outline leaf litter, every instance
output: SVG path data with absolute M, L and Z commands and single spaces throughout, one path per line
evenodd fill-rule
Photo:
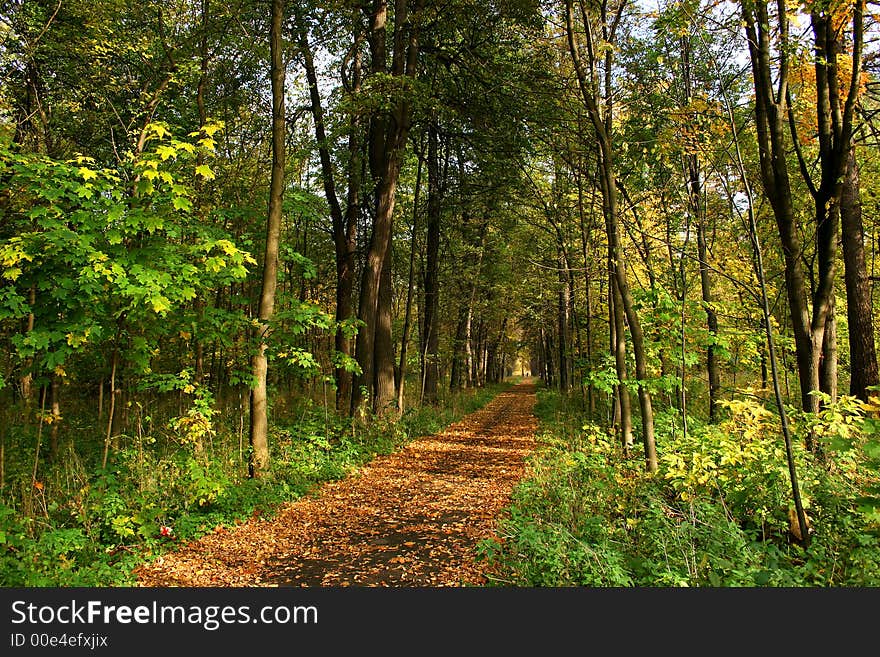
M 139 587 L 307 587 L 324 586 L 433 587 L 479 586 L 486 583 L 486 574 L 476 555 L 478 543 L 494 537 L 499 518 L 509 504 L 511 491 L 525 472 L 525 458 L 535 449 L 534 385 L 527 380 L 501 393 L 485 406 L 437 434 L 417 439 L 395 453 L 379 456 L 346 478 L 322 485 L 317 493 L 284 505 L 272 519 L 256 514 L 238 526 L 218 529 L 137 569 Z

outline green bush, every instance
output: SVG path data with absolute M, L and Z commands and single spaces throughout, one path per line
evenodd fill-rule
M 870 466 L 871 423 L 852 420 L 852 403 L 843 400 L 849 410 L 827 409 L 821 418 L 799 418 L 798 431 L 811 425 L 828 445 L 842 446 L 841 437 L 846 435 L 851 449 L 859 452 L 824 464 L 803 449 L 801 440 L 795 448 L 799 474 L 813 527 L 812 542 L 806 549 L 789 534 L 790 484 L 777 417 L 753 401 L 728 403 L 729 418 L 717 426 L 695 424 L 685 439 L 679 431 L 675 440 L 658 430 L 661 469 L 654 475 L 645 472 L 640 454 L 625 458 L 607 430 L 578 417 L 557 412 L 568 404 L 558 393 L 542 390 L 537 407 L 543 430 L 526 479 L 517 486 L 507 518 L 500 525 L 497 538 L 480 545 L 494 584 L 521 586 L 642 586 L 739 587 L 762 586 L 876 586 L 880 580 L 880 547 L 863 492 L 876 484 L 876 472 Z

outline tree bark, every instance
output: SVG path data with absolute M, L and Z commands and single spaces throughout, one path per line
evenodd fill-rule
M 849 393 L 864 401 L 868 399 L 868 387 L 880 384 L 875 343 L 872 300 L 865 255 L 864 234 L 860 197 L 859 171 L 854 148 L 850 148 L 849 164 L 844 182 L 841 199 L 841 228 L 849 335 L 850 371 L 851 375 Z
M 355 380 L 351 398 L 351 412 L 356 413 L 368 398 L 373 408 L 383 408 L 389 400 L 385 398 L 386 391 L 383 386 L 381 399 L 376 398 L 377 394 L 376 332 L 379 319 L 379 301 L 383 269 L 392 240 L 393 216 L 398 179 L 411 122 L 412 103 L 405 97 L 399 100 L 390 114 L 381 113 L 374 115 L 371 123 L 370 158 L 370 169 L 375 182 L 375 215 L 365 264 L 362 274 L 358 316 L 362 323 L 356 338 L 355 355 L 362 372 Z M 393 38 L 394 46 L 390 74 L 394 77 L 415 77 L 418 66 L 418 30 L 410 23 L 407 1 L 399 0 L 395 4 Z M 386 0 L 375 0 L 369 11 L 370 27 L 368 34 L 372 58 L 371 69 L 374 74 L 384 73 L 387 57 L 386 36 L 387 4 Z M 392 358 L 391 397 L 393 401 L 393 362 Z M 416 12 L 421 10 L 423 0 L 416 4 Z
M 618 382 L 615 387 L 616 394 L 615 399 L 616 412 L 614 416 L 619 430 L 619 437 L 624 453 L 628 455 L 633 446 L 632 415 L 630 395 L 626 382 L 628 378 L 626 363 L 625 323 L 619 291 L 613 275 L 609 270 L 610 315 L 612 320 L 610 334 Z
M 428 192 L 424 289 L 424 331 L 425 337 L 424 360 L 424 399 L 429 403 L 434 404 L 438 401 L 439 371 L 439 249 L 440 244 L 442 188 L 439 155 L 439 136 L 435 125 L 429 126 L 427 166 L 428 170 Z
M 419 192 L 421 173 L 421 160 L 417 170 L 413 215 L 407 285 L 407 292 L 398 364 L 396 371 L 395 381 L 398 413 L 402 415 L 404 411 L 405 381 L 407 370 L 408 345 L 410 338 L 413 299 L 415 294 L 414 288 L 415 280 L 414 272 L 415 268 L 415 255 L 417 248 L 416 236 Z
M 249 477 L 256 478 L 264 476 L 269 469 L 268 424 L 268 361 L 266 352 L 271 331 L 270 322 L 273 316 L 277 281 L 286 153 L 285 148 L 286 132 L 284 92 L 285 82 L 285 70 L 283 56 L 282 32 L 284 16 L 284 0 L 273 0 L 270 36 L 270 72 L 272 95 L 272 162 L 262 282 L 256 330 L 258 342 L 257 351 L 252 358 L 252 371 L 254 382 L 250 397 L 250 419 L 249 442 L 251 450 L 249 461 Z
M 374 366 L 375 374 L 373 404 L 373 411 L 380 415 L 388 413 L 394 405 L 395 399 L 394 360 L 392 329 L 392 250 L 390 244 L 387 249 L 380 280 L 379 299 L 378 297 L 374 350 Z

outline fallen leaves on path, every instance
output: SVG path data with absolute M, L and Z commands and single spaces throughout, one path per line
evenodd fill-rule
M 534 386 L 526 381 L 497 396 L 489 404 L 438 434 L 417 440 L 393 454 L 381 456 L 345 479 L 323 485 L 317 496 L 307 497 L 285 505 L 273 519 L 254 517 L 237 527 L 217 531 L 141 567 L 137 573 L 139 586 L 232 587 L 275 586 L 412 586 L 433 587 L 482 585 L 486 579 L 475 559 L 477 543 L 493 536 L 499 516 L 508 504 L 512 488 L 524 473 L 524 458 L 533 450 L 536 422 L 532 412 L 535 403 Z

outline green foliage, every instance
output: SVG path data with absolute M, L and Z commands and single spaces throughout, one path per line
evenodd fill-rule
M 840 492 L 846 500 L 854 501 L 859 512 L 867 523 L 872 533 L 880 536 L 880 397 L 872 394 L 867 403 L 851 396 L 842 396 L 834 402 L 829 396 L 817 392 L 822 406 L 817 414 L 803 414 L 803 431 L 812 431 L 815 437 L 832 456 L 838 475 L 851 484 Z
M 814 534 L 809 550 L 790 540 L 787 530 L 788 481 L 773 415 L 751 399 L 730 403 L 731 418 L 723 425 L 702 427 L 675 441 L 663 433 L 661 469 L 655 476 L 644 472 L 639 454 L 625 459 L 609 434 L 595 425 L 555 413 L 562 402 L 557 392 L 541 391 L 537 411 L 543 425 L 540 448 L 530 460 L 528 477 L 515 489 L 509 516 L 499 525 L 498 538 L 481 544 L 480 553 L 488 562 L 492 581 L 500 585 L 531 586 L 688 586 L 692 587 L 797 586 L 876 586 L 880 580 L 880 560 L 877 537 L 869 520 L 859 512 L 850 471 L 832 472 L 815 464 L 802 449 L 798 449 L 799 468 L 809 495 Z M 841 433 L 836 410 L 825 415 L 824 431 Z
M 443 407 L 412 408 L 398 420 L 377 418 L 365 425 L 332 413 L 319 404 L 304 399 L 270 427 L 273 469 L 265 479 L 249 479 L 238 452 L 234 432 L 223 420 L 207 390 L 191 383 L 186 372 L 165 383 L 178 392 L 189 390 L 191 406 L 167 423 L 152 423 L 154 433 L 132 437 L 112 454 L 106 469 L 101 470 L 98 443 L 92 453 L 81 455 L 82 446 L 68 445 L 62 457 L 44 465 L 38 497 L 48 503 L 37 503 L 38 511 L 25 513 L 31 506 L 26 496 L 0 504 L 0 586 L 87 586 L 132 585 L 134 567 L 185 540 L 193 539 L 220 526 L 239 523 L 257 511 L 270 516 L 281 503 L 299 498 L 324 481 L 341 478 L 379 454 L 391 452 L 414 438 L 436 431 L 489 401 L 503 386 L 462 393 Z M 30 477 L 33 463 L 27 458 L 7 458 L 7 491 L 19 488 L 33 491 Z M 22 445 L 30 443 L 34 436 L 22 433 Z M 15 455 L 29 453 L 18 448 L 8 450 Z
M 115 169 L 98 167 L 91 158 L 80 156 L 65 162 L 22 152 L 0 142 L 0 170 L 9 194 L 6 214 L 17 227 L 13 235 L 0 241 L 0 279 L 7 281 L 0 299 L 0 320 L 16 320 L 34 314 L 34 329 L 11 337 L 16 355 L 24 366 L 32 362 L 37 374 L 61 369 L 72 355 L 92 348 L 117 335 L 124 325 L 155 325 L 208 289 L 243 278 L 255 259 L 234 245 L 229 236 L 196 220 L 190 198 L 196 152 L 205 152 L 205 146 L 173 138 L 166 125 L 152 124 L 146 142 L 154 147 Z
M 786 530 L 790 484 L 784 446 L 778 431 L 776 416 L 755 400 L 749 398 L 742 400 L 723 400 L 719 403 L 730 410 L 730 418 L 716 426 L 706 425 L 699 431 L 689 431 L 687 438 L 677 440 L 673 449 L 666 450 L 660 457 L 662 476 L 670 483 L 678 498 L 684 501 L 715 498 L 729 508 L 731 514 L 745 524 L 758 529 L 763 537 L 770 533 L 783 534 Z M 795 446 L 798 470 L 805 475 L 809 464 L 801 447 Z M 805 506 L 809 506 L 809 495 L 804 491 Z

